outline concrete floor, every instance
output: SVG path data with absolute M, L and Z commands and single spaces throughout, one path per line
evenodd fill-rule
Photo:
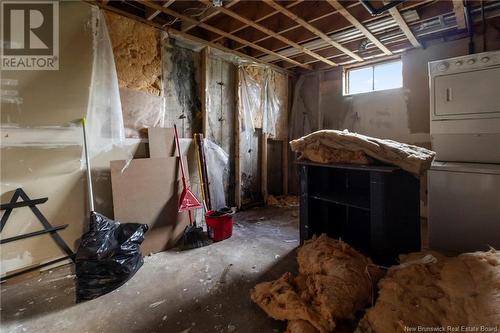
M 133 278 L 117 290 L 92 301 L 75 304 L 75 277 L 69 264 L 23 281 L 9 281 L 1 285 L 1 332 L 64 332 L 81 333 L 146 332 L 190 333 L 205 332 L 283 332 L 285 323 L 272 320 L 249 300 L 249 291 L 256 283 L 277 278 L 286 271 L 297 272 L 295 249 L 299 243 L 297 208 L 258 208 L 236 214 L 236 223 L 232 238 L 206 247 L 183 252 L 169 251 L 146 257 L 144 265 Z

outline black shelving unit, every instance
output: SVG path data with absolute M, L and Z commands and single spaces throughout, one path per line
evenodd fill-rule
M 421 246 L 420 235 L 420 214 L 419 179 L 397 167 L 381 165 L 324 164 L 302 161 L 299 162 L 301 195 L 300 200 L 300 235 L 301 243 L 310 238 L 315 234 L 327 233 L 330 237 L 343 240 L 370 257 L 378 264 L 387 265 L 395 263 L 399 254 L 419 251 Z

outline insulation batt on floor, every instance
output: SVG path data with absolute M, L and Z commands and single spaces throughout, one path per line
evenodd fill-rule
M 457 331 L 465 331 L 460 327 L 469 328 L 469 331 L 497 332 L 500 324 L 500 252 L 493 250 L 486 252 L 465 253 L 455 257 L 446 257 L 435 253 L 429 254 L 417 253 L 401 256 L 401 264 L 390 268 L 386 277 L 379 282 L 379 295 L 375 306 L 368 310 L 365 316 L 360 322 L 357 333 L 381 333 L 406 332 L 404 327 L 458 327 Z
M 288 320 L 289 324 L 287 329 L 288 333 L 309 332 L 319 332 L 324 333 L 332 331 L 336 326 L 336 321 L 353 318 L 355 313 L 365 307 L 373 301 L 375 283 L 383 276 L 383 272 L 374 265 L 371 260 L 356 251 L 344 242 L 331 239 L 324 234 L 317 238 L 306 242 L 298 251 L 299 276 L 295 277 L 290 273 L 284 274 L 279 280 L 257 284 L 251 293 L 251 298 L 256 303 L 271 317 L 278 320 Z

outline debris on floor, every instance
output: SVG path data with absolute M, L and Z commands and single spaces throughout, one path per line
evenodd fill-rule
M 269 195 L 267 198 L 267 204 L 268 206 L 284 208 L 282 207 L 298 207 L 299 205 L 299 197 L 297 196 L 285 195 L 287 196 L 277 196 Z
M 306 242 L 298 251 L 297 259 L 299 266 L 299 275 L 295 277 L 290 273 L 286 273 L 279 279 L 269 282 L 259 283 L 251 292 L 251 299 L 258 305 L 271 317 L 278 320 L 289 320 L 288 333 L 307 332 L 324 333 L 331 332 L 335 327 L 338 320 L 353 318 L 355 313 L 362 309 L 373 301 L 375 287 L 377 282 L 383 275 L 383 271 L 373 264 L 371 260 L 358 252 L 342 241 L 334 240 L 324 234 L 317 238 Z
M 386 276 L 379 283 L 379 295 L 375 306 L 368 310 L 360 322 L 357 332 L 364 333 L 387 333 L 408 331 L 413 328 L 424 327 L 456 327 L 477 328 L 477 331 L 497 331 L 500 320 L 500 252 L 492 250 L 484 252 L 465 253 L 455 257 L 448 257 L 435 253 L 430 254 L 435 260 L 424 260 L 430 256 L 425 253 L 417 253 L 401 256 L 401 264 L 390 268 Z

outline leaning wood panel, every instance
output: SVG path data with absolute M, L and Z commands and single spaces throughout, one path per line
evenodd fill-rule
M 189 223 L 187 213 L 178 213 L 178 203 L 182 187 L 180 183 L 180 174 L 177 157 L 162 158 L 134 159 L 129 162 L 124 160 L 110 162 L 113 198 L 114 216 L 116 220 L 126 223 L 143 223 L 148 225 L 150 229 L 147 233 L 141 249 L 144 254 L 155 253 L 171 248 L 181 237 L 184 229 Z

